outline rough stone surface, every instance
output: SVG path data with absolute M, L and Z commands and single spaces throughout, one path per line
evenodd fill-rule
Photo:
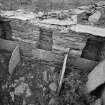
M 55 92 L 57 88 L 57 87 L 55 83 L 51 83 L 49 86 L 50 89 Z

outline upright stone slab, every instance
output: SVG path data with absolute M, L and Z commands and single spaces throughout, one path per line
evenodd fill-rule
M 40 33 L 39 40 L 37 44 L 37 48 L 45 50 L 50 51 L 52 50 L 53 40 L 52 36 L 53 34 L 52 30 L 47 29 L 43 28 L 40 28 L 39 32 L 40 30 Z
M 0 38 L 7 39 L 8 40 L 12 40 L 12 30 L 9 19 L 6 19 L 0 16 Z

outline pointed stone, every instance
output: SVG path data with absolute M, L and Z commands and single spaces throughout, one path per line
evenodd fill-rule
M 12 74 L 15 68 L 19 62 L 20 61 L 20 57 L 19 46 L 16 46 L 16 47 L 13 52 L 9 62 L 9 73 Z

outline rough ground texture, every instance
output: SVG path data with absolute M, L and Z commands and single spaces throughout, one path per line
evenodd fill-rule
M 66 69 L 66 71 L 63 84 L 60 95 L 59 97 L 56 97 L 56 92 L 58 84 L 58 79 L 59 73 L 61 69 L 61 65 L 48 65 L 48 63 L 41 61 L 36 61 L 25 57 L 17 67 L 14 72 L 12 76 L 9 76 L 6 72 L 7 68 L 4 72 L 3 70 L 6 68 L 3 68 L 1 72 L 4 75 L 1 79 L 1 97 L 2 101 L 0 103 L 2 105 L 44 105 L 48 105 L 51 101 L 54 96 L 56 100 L 53 105 L 66 105 L 70 104 L 77 105 L 92 105 L 92 102 L 93 104 L 95 98 L 93 97 L 87 96 L 84 94 L 84 90 L 85 82 L 87 81 L 87 77 L 88 71 L 87 73 L 83 71 L 76 69 L 72 67 Z M 2 78 L 4 77 L 5 79 L 5 80 Z

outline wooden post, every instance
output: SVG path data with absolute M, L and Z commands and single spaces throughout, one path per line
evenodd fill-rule
M 66 55 L 65 56 L 62 69 L 60 75 L 60 79 L 58 88 L 57 95 L 59 95 L 62 85 L 63 81 L 64 74 L 66 69 L 66 65 L 69 52 L 69 48 L 68 47 L 68 51 Z

